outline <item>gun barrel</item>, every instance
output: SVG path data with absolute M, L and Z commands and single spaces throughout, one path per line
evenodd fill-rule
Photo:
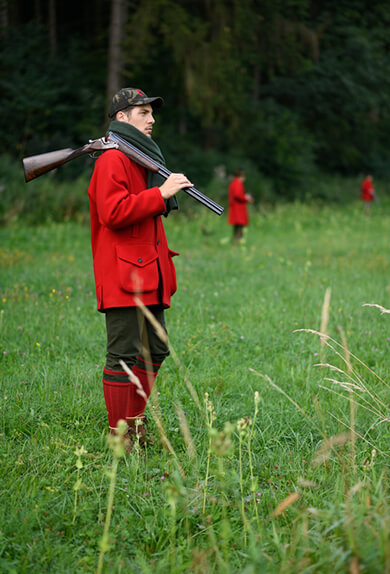
M 103 152 L 110 149 L 118 149 L 124 153 L 134 161 L 148 170 L 158 174 L 167 179 L 171 173 L 168 169 L 128 142 L 113 132 L 109 132 L 108 137 L 90 141 L 82 147 L 76 150 L 69 148 L 32 156 L 23 159 L 23 164 L 25 177 L 25 181 L 28 182 L 37 177 L 63 164 L 76 158 L 91 152 Z M 189 187 L 182 190 L 215 213 L 219 215 L 223 214 L 224 208 L 207 196 L 202 193 L 194 187 Z

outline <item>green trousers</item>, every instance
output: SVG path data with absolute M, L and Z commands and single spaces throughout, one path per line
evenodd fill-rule
M 160 339 L 151 323 L 146 319 L 141 310 L 136 307 L 126 307 L 124 308 L 113 308 L 105 310 L 107 338 L 106 369 L 110 371 L 123 371 L 119 361 L 123 360 L 128 366 L 131 369 L 138 360 L 150 362 L 159 366 L 169 354 L 168 346 Z M 147 307 L 167 333 L 165 322 L 164 311 L 163 306 L 157 305 Z

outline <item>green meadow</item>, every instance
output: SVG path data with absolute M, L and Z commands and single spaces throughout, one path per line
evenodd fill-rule
M 148 408 L 152 444 L 124 456 L 117 444 L 107 442 L 107 425 L 101 378 L 105 355 L 104 317 L 96 311 L 88 226 L 69 222 L 30 226 L 16 224 L 0 229 L 0 296 L 1 378 L 0 407 L 1 471 L 0 568 L 1 573 L 63 573 L 88 572 L 160 574 L 199 573 L 390 573 L 389 426 L 390 274 L 389 240 L 390 206 L 386 199 L 367 216 L 359 203 L 342 206 L 291 204 L 252 212 L 244 243 L 233 248 L 227 221 L 203 210 L 191 215 L 178 212 L 164 221 L 170 246 L 182 255 L 175 260 L 179 287 L 167 316 L 171 353 L 162 368 Z

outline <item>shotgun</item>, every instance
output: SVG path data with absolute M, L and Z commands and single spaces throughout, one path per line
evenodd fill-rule
M 67 162 L 87 154 L 93 154 L 96 152 L 103 152 L 112 149 L 117 149 L 123 153 L 132 160 L 148 170 L 158 174 L 167 179 L 171 173 L 167 168 L 154 160 L 149 156 L 113 132 L 109 132 L 108 136 L 93 140 L 78 149 L 67 148 L 51 152 L 28 157 L 23 159 L 23 164 L 26 183 L 54 169 Z M 203 194 L 194 187 L 184 188 L 183 191 L 218 215 L 223 214 L 224 208 L 207 196 Z

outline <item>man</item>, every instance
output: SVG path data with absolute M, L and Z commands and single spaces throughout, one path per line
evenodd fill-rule
M 245 177 L 244 171 L 238 168 L 235 172 L 234 177 L 229 186 L 228 193 L 228 223 L 234 226 L 233 231 L 233 243 L 237 244 L 242 240 L 243 234 L 243 228 L 249 224 L 249 220 L 247 207 L 247 203 L 253 203 L 253 199 L 251 195 L 246 193 L 244 185 Z
M 364 179 L 361 185 L 361 198 L 363 202 L 364 206 L 364 211 L 367 215 L 370 211 L 371 204 L 375 199 L 375 188 L 374 190 L 373 180 L 371 175 L 367 175 Z
M 145 440 L 145 407 L 160 366 L 169 353 L 167 345 L 159 339 L 151 325 L 137 309 L 136 296 L 145 304 L 165 330 L 164 310 L 170 306 L 170 300 L 176 289 L 176 276 L 172 257 L 179 254 L 169 250 L 161 216 L 168 214 L 171 209 L 177 209 L 176 195 L 179 190 L 193 185 L 184 174 L 172 173 L 165 182 L 162 177 L 145 170 L 118 150 L 107 150 L 97 159 L 89 187 L 92 250 L 98 311 L 105 313 L 107 337 L 106 362 L 103 373 L 103 387 L 110 432 L 115 434 L 119 419 L 126 419 L 129 429 L 129 436 Z M 159 97 L 148 97 L 139 89 L 123 88 L 114 96 L 109 109 L 110 124 L 108 130 L 116 133 L 160 163 L 165 164 L 161 151 L 152 138 L 154 111 L 162 106 L 163 100 Z M 145 394 L 140 394 L 121 366 L 122 359 L 138 378 Z

